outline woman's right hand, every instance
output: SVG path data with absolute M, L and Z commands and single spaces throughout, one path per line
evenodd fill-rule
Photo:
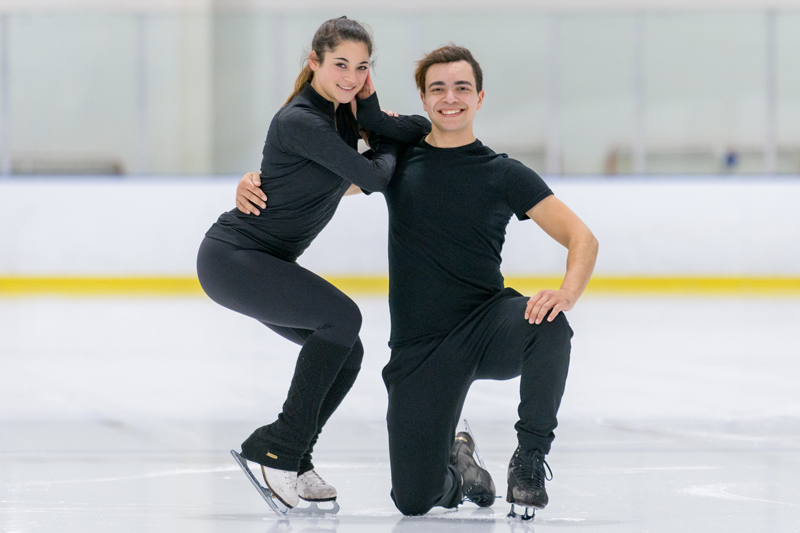
M 256 207 L 266 208 L 267 195 L 260 189 L 261 182 L 260 179 L 260 173 L 251 172 L 244 175 L 241 179 L 237 187 L 236 194 L 236 206 L 242 213 L 249 214 L 260 215 L 260 211 Z
M 361 90 L 357 93 L 356 98 L 361 99 L 365 99 L 367 98 L 376 92 L 373 84 L 371 78 L 371 74 L 368 72 L 365 82 Z

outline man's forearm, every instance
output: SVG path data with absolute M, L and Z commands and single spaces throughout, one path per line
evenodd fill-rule
M 568 244 L 568 252 L 566 273 L 560 289 L 574 294 L 576 300 L 582 295 L 591 277 L 595 264 L 599 247 L 597 239 L 590 232 L 586 232 L 574 237 L 572 242 Z

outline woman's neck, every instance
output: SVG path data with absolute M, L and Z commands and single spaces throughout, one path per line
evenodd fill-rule
M 322 88 L 319 83 L 316 76 L 312 78 L 310 83 L 313 89 L 321 96 L 327 100 L 333 103 L 334 107 L 334 111 L 338 110 L 339 102 L 329 96 L 328 96 L 326 92 Z

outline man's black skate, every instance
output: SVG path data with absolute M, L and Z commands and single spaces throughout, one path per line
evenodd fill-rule
M 537 450 L 524 450 L 518 446 L 509 463 L 507 502 L 512 503 L 510 517 L 516 517 L 514 510 L 514 503 L 527 508 L 521 518 L 523 520 L 533 519 L 536 509 L 544 509 L 549 500 L 545 487 L 545 481 L 552 480 L 552 472 L 546 462 L 542 453 Z M 549 473 L 549 478 L 546 474 L 545 467 Z M 532 511 L 529 517 L 528 508 Z
M 474 456 L 475 444 L 471 435 L 466 432 L 460 432 L 456 435 L 450 456 L 450 463 L 461 474 L 461 494 L 463 499 L 469 500 L 481 507 L 488 507 L 494 503 L 496 491 L 491 475 L 479 465 Z

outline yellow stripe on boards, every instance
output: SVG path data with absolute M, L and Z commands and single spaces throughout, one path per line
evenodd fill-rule
M 786 296 L 795 297 L 800 296 L 800 278 L 796 277 L 646 277 L 620 277 L 601 276 L 591 280 L 586 292 L 601 294 L 658 294 L 667 295 L 671 294 L 704 295 L 745 295 Z
M 54 295 L 71 296 L 162 296 L 185 295 L 201 295 L 203 292 L 196 277 L 0 277 L 0 295 L 7 296 Z
M 752 295 L 800 297 L 800 277 L 695 277 L 595 276 L 587 288 L 587 294 L 624 295 Z M 0 277 L 0 297 L 21 297 L 41 295 L 96 297 L 94 296 L 198 296 L 204 294 L 196 277 L 19 277 Z M 385 295 L 388 291 L 388 276 L 324 276 L 327 280 L 349 295 Z M 507 276 L 506 285 L 514 288 L 524 294 L 531 295 L 543 289 L 557 289 L 563 279 L 559 277 L 537 277 Z

